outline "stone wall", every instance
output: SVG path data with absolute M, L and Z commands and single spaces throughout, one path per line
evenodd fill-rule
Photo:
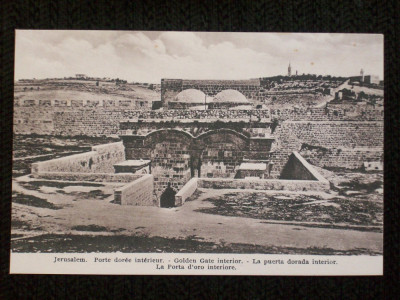
M 32 173 L 55 172 L 91 173 L 114 173 L 113 165 L 124 160 L 125 160 L 125 154 L 124 147 L 122 142 L 117 142 L 103 145 L 93 146 L 92 151 L 88 152 L 40 162 L 32 164 Z
M 158 131 L 146 136 L 122 136 L 125 148 L 126 155 L 126 159 L 146 159 L 151 160 L 151 171 L 154 176 L 154 188 L 158 198 L 170 182 L 172 188 L 177 191 L 183 187 L 186 182 L 190 180 L 192 174 L 190 156 L 191 158 L 191 136 L 181 131 L 172 130 L 170 131 Z
M 273 139 L 257 139 L 250 138 L 232 130 L 227 129 L 213 130 L 195 137 L 184 131 L 180 130 L 171 129 L 157 131 L 145 136 L 126 135 L 121 137 L 124 143 L 126 154 L 126 159 L 147 159 L 151 160 L 151 167 L 154 178 L 156 195 L 160 196 L 170 182 L 175 191 L 181 189 L 186 182 L 192 177 L 234 177 L 242 161 L 249 158 L 256 159 L 262 158 L 268 159 Z
M 184 131 L 195 137 L 199 136 L 212 130 L 225 129 L 230 129 L 250 137 L 271 137 L 271 122 L 267 120 L 232 119 L 218 119 L 214 118 L 212 119 L 184 119 L 168 120 L 158 119 L 128 120 L 120 123 L 120 131 L 122 135 L 145 135 L 158 130 L 163 130 L 174 129 Z
M 40 109 L 37 107 L 14 107 L 13 129 L 14 133 L 21 134 L 52 134 L 54 131 L 54 116 L 57 108 L 50 108 L 43 107 Z
M 383 152 L 383 122 L 347 121 L 340 122 L 340 121 L 311 122 L 305 121 L 286 121 L 279 124 L 274 133 L 276 141 L 273 145 L 273 153 L 271 153 L 271 159 L 275 164 L 272 172 L 273 176 L 278 176 L 282 170 L 290 155 L 294 151 L 299 151 L 304 157 L 308 161 L 318 166 L 341 167 L 352 169 L 360 168 L 364 161 L 373 161 L 382 156 Z
M 249 180 L 245 179 L 217 178 L 198 178 L 198 188 L 223 189 L 243 189 L 266 190 L 276 190 L 299 191 L 328 191 L 330 188 L 329 181 L 299 180 L 290 180 L 268 179 L 255 179 Z
M 345 147 L 350 148 L 363 147 L 374 148 L 383 146 L 383 122 L 315 122 L 301 121 L 297 122 L 293 121 L 289 121 L 281 123 L 281 129 L 276 131 L 275 135 L 282 137 L 300 140 L 304 143 L 332 148 Z
M 279 177 L 292 151 L 300 151 L 309 162 L 318 166 L 335 166 L 353 169 L 361 167 L 364 161 L 374 161 L 380 158 L 383 152 L 383 122 L 379 121 L 285 121 L 279 122 L 273 133 L 274 142 L 269 138 L 250 139 L 246 146 L 241 145 L 240 139 L 236 139 L 232 136 L 226 134 L 219 136 L 215 141 L 203 141 L 202 146 L 195 148 L 203 152 L 196 156 L 192 154 L 194 161 L 201 159 L 200 177 L 233 177 L 237 167 L 244 159 L 273 161 L 270 177 L 275 178 Z M 135 137 L 136 141 L 126 141 L 127 155 L 132 159 L 146 158 L 146 149 L 143 149 L 143 142 L 140 137 Z M 201 128 L 200 124 L 191 123 L 191 130 L 187 124 L 180 129 L 194 134 L 193 129 Z M 306 145 L 319 149 L 327 149 L 322 153 L 306 153 Z M 120 125 L 126 128 L 133 128 L 140 123 L 132 122 L 129 127 L 127 122 Z M 146 123 L 139 126 L 147 127 Z M 229 136 L 232 140 L 228 142 Z
M 216 133 L 206 134 L 200 137 L 196 142 L 194 147 L 199 149 L 201 165 L 199 167 L 200 173 L 200 177 L 218 178 L 229 177 L 233 178 L 235 175 L 239 166 L 243 160 L 244 157 L 249 150 L 249 142 L 246 138 L 228 131 L 225 131 L 220 133 Z
M 332 108 L 299 108 L 240 110 L 180 110 L 158 111 L 146 111 L 130 109 L 95 107 L 91 108 L 59 107 L 15 107 L 14 114 L 14 132 L 21 134 L 52 134 L 65 136 L 84 135 L 90 136 L 115 135 L 120 134 L 119 125 L 121 121 L 129 119 L 157 119 L 166 121 L 179 120 L 230 120 L 235 121 L 246 120 L 250 121 L 265 120 L 275 120 L 282 122 L 286 120 L 301 121 L 383 121 L 383 110 L 369 107 L 358 107 L 351 110 L 345 108 L 339 109 L 336 105 Z
M 174 190 L 178 190 L 183 187 L 186 182 L 190 180 L 191 176 L 190 161 L 190 140 L 187 136 L 175 132 L 175 134 L 165 134 L 162 132 L 158 132 L 146 138 L 144 146 L 149 148 L 149 158 L 152 163 L 151 164 L 152 173 L 155 178 L 155 192 L 158 198 L 167 187 L 169 182 Z
M 63 172 L 41 172 L 37 173 L 33 173 L 32 176 L 38 178 L 49 180 L 54 180 L 77 181 L 102 182 L 109 182 L 128 183 L 133 181 L 143 176 L 143 175 L 130 174 L 126 173 L 120 173 L 116 174 L 110 173 L 85 173 Z
M 181 206 L 189 197 L 193 195 L 197 188 L 197 184 L 198 178 L 193 178 L 187 182 L 183 187 L 175 196 L 175 206 Z
M 48 107 L 71 107 L 88 108 L 99 107 L 116 108 L 121 107 L 131 109 L 150 110 L 152 107 L 152 101 L 147 100 L 143 99 L 128 99 L 130 98 L 116 100 L 112 99 L 100 99 L 95 100 L 81 100 L 77 99 L 67 100 L 61 100 L 53 99 L 55 100 L 41 99 L 15 99 L 14 102 L 16 107 L 37 107 L 41 108 Z
M 153 194 L 153 174 L 142 175 L 142 176 L 134 181 L 120 188 L 114 189 L 114 199 L 116 203 L 120 203 L 122 205 L 147 206 L 160 206 L 154 199 Z
M 321 167 L 336 168 L 358 169 L 362 168 L 364 162 L 383 162 L 383 156 L 384 154 L 383 147 L 379 148 L 335 148 L 331 149 L 310 147 L 309 145 L 303 145 L 302 149 L 300 150 L 300 154 L 308 161 L 314 165 Z

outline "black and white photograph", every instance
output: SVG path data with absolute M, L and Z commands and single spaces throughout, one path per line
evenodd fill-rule
M 383 35 L 378 34 L 128 31 L 72 30 L 16 30 L 14 85 L 11 248 L 11 272 L 75 274 L 78 269 L 81 274 L 129 274 L 322 275 L 382 275 L 383 240 L 384 78 Z

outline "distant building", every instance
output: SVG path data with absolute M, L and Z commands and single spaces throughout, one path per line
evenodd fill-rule
M 375 84 L 379 85 L 380 81 L 379 76 L 375 75 L 367 75 L 365 76 L 364 77 L 364 82 L 370 84 Z
M 362 83 L 371 84 L 375 84 L 379 85 L 380 83 L 379 76 L 373 75 L 365 75 L 364 71 L 362 68 L 360 71 L 360 76 L 355 76 L 349 77 L 350 81 L 348 82 L 353 83 L 357 82 Z
M 291 74 L 291 66 L 289 61 L 288 71 L 288 75 L 290 78 Z
M 356 93 L 352 90 L 347 89 L 343 89 L 335 93 L 335 100 L 355 100 L 356 98 Z
M 85 79 L 87 76 L 84 74 L 76 74 L 76 76 L 75 74 L 76 78 L 81 79 Z
M 348 78 L 350 79 L 349 83 L 354 83 L 356 82 L 361 83 L 362 77 L 360 76 L 352 76 Z

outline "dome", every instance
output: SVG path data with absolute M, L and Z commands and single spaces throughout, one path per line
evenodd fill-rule
M 203 104 L 205 101 L 206 96 L 202 91 L 194 89 L 186 89 L 178 94 L 175 98 L 174 101 L 178 102 L 191 103 L 198 103 Z
M 229 89 L 228 90 L 224 90 L 217 94 L 214 98 L 214 102 L 225 103 L 249 103 L 249 102 L 243 94 L 235 90 Z

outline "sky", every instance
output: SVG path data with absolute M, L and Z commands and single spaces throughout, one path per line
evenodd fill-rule
M 383 35 L 373 34 L 274 33 L 161 32 L 153 31 L 94 31 L 72 30 L 16 30 L 15 66 L 15 79 L 32 79 L 69 77 L 78 74 L 85 74 L 92 77 L 102 77 L 118 78 L 134 82 L 160 83 L 161 78 L 201 79 L 244 79 L 282 75 L 286 75 L 289 62 L 292 68 L 292 73 L 325 75 L 342 76 L 358 76 L 362 67 L 367 74 L 377 75 L 383 79 Z

